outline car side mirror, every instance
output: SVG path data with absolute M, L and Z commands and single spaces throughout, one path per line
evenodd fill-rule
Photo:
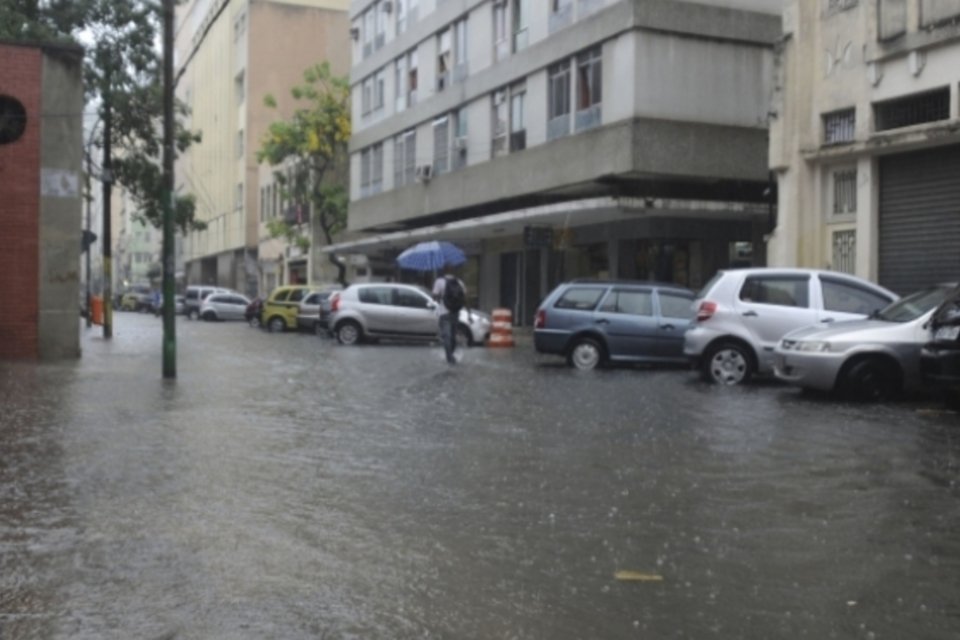
M 435 301 L 431 300 L 427 302 L 427 308 L 433 310 L 437 309 L 438 305 Z

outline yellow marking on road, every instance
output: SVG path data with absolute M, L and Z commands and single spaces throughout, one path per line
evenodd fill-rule
M 616 580 L 623 581 L 650 582 L 661 582 L 665 579 L 661 575 L 627 570 L 616 571 L 614 576 Z

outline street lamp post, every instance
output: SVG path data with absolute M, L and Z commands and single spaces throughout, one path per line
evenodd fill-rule
M 174 224 L 174 85 L 173 62 L 174 26 L 174 10 L 175 0 L 163 0 L 163 172 L 164 194 L 162 258 L 163 318 L 163 378 L 176 379 L 175 289 Z

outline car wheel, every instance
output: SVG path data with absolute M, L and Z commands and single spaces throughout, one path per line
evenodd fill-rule
M 595 339 L 589 338 L 581 338 L 574 343 L 569 352 L 568 357 L 568 363 L 572 366 L 580 370 L 593 370 L 602 363 L 604 356 L 603 348 Z
M 258 328 L 261 326 L 261 322 L 259 316 L 253 316 L 248 320 L 248 324 L 252 327 L 254 328 Z
M 286 328 L 286 324 L 282 317 L 278 316 L 271 317 L 267 323 L 267 329 L 272 333 L 282 333 Z
M 359 324 L 353 321 L 347 320 L 338 325 L 336 329 L 336 336 L 339 343 L 343 345 L 355 345 L 362 339 L 362 330 Z
M 843 376 L 840 387 L 843 396 L 849 399 L 862 402 L 873 402 L 891 398 L 897 390 L 897 383 L 896 374 L 888 364 L 876 358 L 869 358 L 856 362 Z
M 746 346 L 733 342 L 726 342 L 713 347 L 705 358 L 703 368 L 703 376 L 708 381 L 723 385 L 732 386 L 748 382 L 754 371 L 754 367 L 752 355 Z
M 213 312 L 209 311 L 205 313 L 200 317 L 205 321 L 209 321 L 208 322 L 217 320 L 216 314 Z

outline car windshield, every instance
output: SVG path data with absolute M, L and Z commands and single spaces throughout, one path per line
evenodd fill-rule
M 908 322 L 913 320 L 941 304 L 950 291 L 950 287 L 944 286 L 935 286 L 920 290 L 891 304 L 877 313 L 875 317 L 880 320 L 899 323 Z

